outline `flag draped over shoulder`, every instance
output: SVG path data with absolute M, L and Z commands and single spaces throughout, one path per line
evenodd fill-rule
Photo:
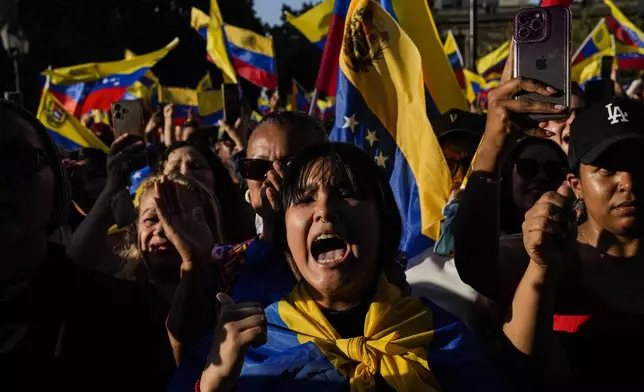
M 376 162 L 388 175 L 402 217 L 404 229 L 401 248 L 412 257 L 429 248 L 438 237 L 442 209 L 445 205 L 451 188 L 451 177 L 439 145 L 427 116 L 423 78 L 423 67 L 421 55 L 411 39 L 381 6 L 375 4 L 367 7 L 356 7 L 353 14 L 346 21 L 345 39 L 342 46 L 336 103 L 336 122 L 330 136 L 331 140 L 353 143 L 373 155 Z
M 295 16 L 286 11 L 286 20 L 305 36 L 311 42 L 322 50 L 324 47 L 328 33 L 334 6 L 334 0 L 325 0 L 299 16 Z
M 47 129 L 55 143 L 64 150 L 75 150 L 86 147 L 95 148 L 99 149 L 107 153 L 109 149 L 101 140 L 88 129 L 76 118 L 66 110 L 63 104 L 57 100 L 55 96 L 49 90 L 45 89 L 42 95 L 37 117 Z
M 464 74 L 464 68 L 462 56 L 459 49 L 455 37 L 450 29 L 444 44 L 444 50 L 450 64 L 454 72 L 460 88 L 465 91 L 466 85 Z
M 176 39 L 165 47 L 157 51 L 125 60 L 101 63 L 91 63 L 45 71 L 43 75 L 50 78 L 50 85 L 49 90 L 65 107 L 70 113 L 77 117 L 87 113 L 91 110 L 109 110 L 112 103 L 121 100 L 133 84 L 144 76 L 146 72 L 178 45 L 180 40 Z
M 571 80 L 583 85 L 588 81 L 596 79 L 600 77 L 601 57 L 606 56 L 614 56 L 615 52 L 613 40 L 607 25 L 605 19 L 601 19 L 580 46 L 572 60 Z
M 488 89 L 494 88 L 498 86 L 505 63 L 509 55 L 510 41 L 507 41 L 490 53 L 477 60 L 476 65 L 477 71 L 486 81 Z

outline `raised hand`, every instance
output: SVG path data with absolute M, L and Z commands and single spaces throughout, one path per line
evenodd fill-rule
M 576 240 L 577 235 L 576 218 L 576 213 L 572 205 L 574 195 L 568 184 L 562 184 L 557 191 L 545 193 L 526 214 L 523 226 L 523 239 L 525 248 L 532 261 L 542 266 L 546 267 L 553 263 L 558 263 Z
M 195 262 L 204 263 L 208 261 L 215 243 L 213 235 L 206 221 L 202 207 L 196 207 L 190 212 L 185 211 L 179 199 L 177 187 L 174 182 L 163 177 L 161 181 L 155 184 L 156 195 L 154 201 L 156 211 L 166 236 L 179 253 L 184 264 L 191 264 Z
M 279 201 L 279 192 L 281 187 L 281 183 L 284 176 L 285 166 L 280 162 L 276 160 L 273 164 L 273 169 L 269 170 L 267 174 L 267 178 L 264 182 L 260 190 L 261 202 L 261 207 L 256 211 L 263 221 L 263 228 L 262 239 L 268 241 L 272 239 L 273 232 L 275 221 L 275 216 Z
M 247 350 L 251 346 L 256 347 L 266 343 L 267 335 L 266 317 L 263 309 L 259 303 L 242 303 L 236 304 L 226 293 L 220 293 L 216 295 L 221 305 L 218 323 L 215 329 L 213 344 L 206 367 L 202 375 L 201 386 L 201 391 L 227 391 L 232 389 L 240 373 Z
M 174 114 L 174 105 L 170 103 L 170 104 L 165 105 L 163 109 L 163 114 L 165 119 L 172 119 L 172 118 Z
M 124 188 L 127 184 L 127 177 L 134 169 L 144 166 L 146 157 L 145 144 L 143 140 L 139 137 L 134 135 L 123 134 L 116 139 L 112 144 L 107 157 L 107 183 L 106 187 L 119 188 Z

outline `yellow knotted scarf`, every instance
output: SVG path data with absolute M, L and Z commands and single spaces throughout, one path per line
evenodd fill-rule
M 328 322 L 302 283 L 298 284 L 290 294 L 278 303 L 279 315 L 289 329 L 297 333 L 300 343 L 312 342 L 316 344 L 333 366 L 349 379 L 352 392 L 374 391 L 375 386 L 374 375 L 380 373 L 388 384 L 398 391 L 436 391 L 441 390 L 428 367 L 426 349 L 433 336 L 431 311 L 417 298 L 402 297 L 399 289 L 388 282 L 383 274 L 379 279 L 376 291 L 365 320 L 364 336 L 344 340 Z

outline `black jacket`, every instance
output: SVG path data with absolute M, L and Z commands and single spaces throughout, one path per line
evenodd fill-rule
M 126 281 L 122 281 L 75 267 L 61 246 L 50 244 L 47 260 L 29 280 L 0 288 L 0 391 L 61 390 L 163 391 L 174 369 L 174 362 L 164 322 L 167 309 L 151 290 Z

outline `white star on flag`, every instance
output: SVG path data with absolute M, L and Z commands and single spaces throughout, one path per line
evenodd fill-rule
M 343 125 L 343 129 L 346 128 L 350 128 L 352 132 L 355 132 L 355 126 L 361 123 L 356 120 L 355 119 L 355 115 L 354 113 L 351 117 L 344 116 L 345 124 Z
M 142 178 L 142 176 L 141 172 L 135 172 L 132 177 L 133 180 L 138 180 Z

